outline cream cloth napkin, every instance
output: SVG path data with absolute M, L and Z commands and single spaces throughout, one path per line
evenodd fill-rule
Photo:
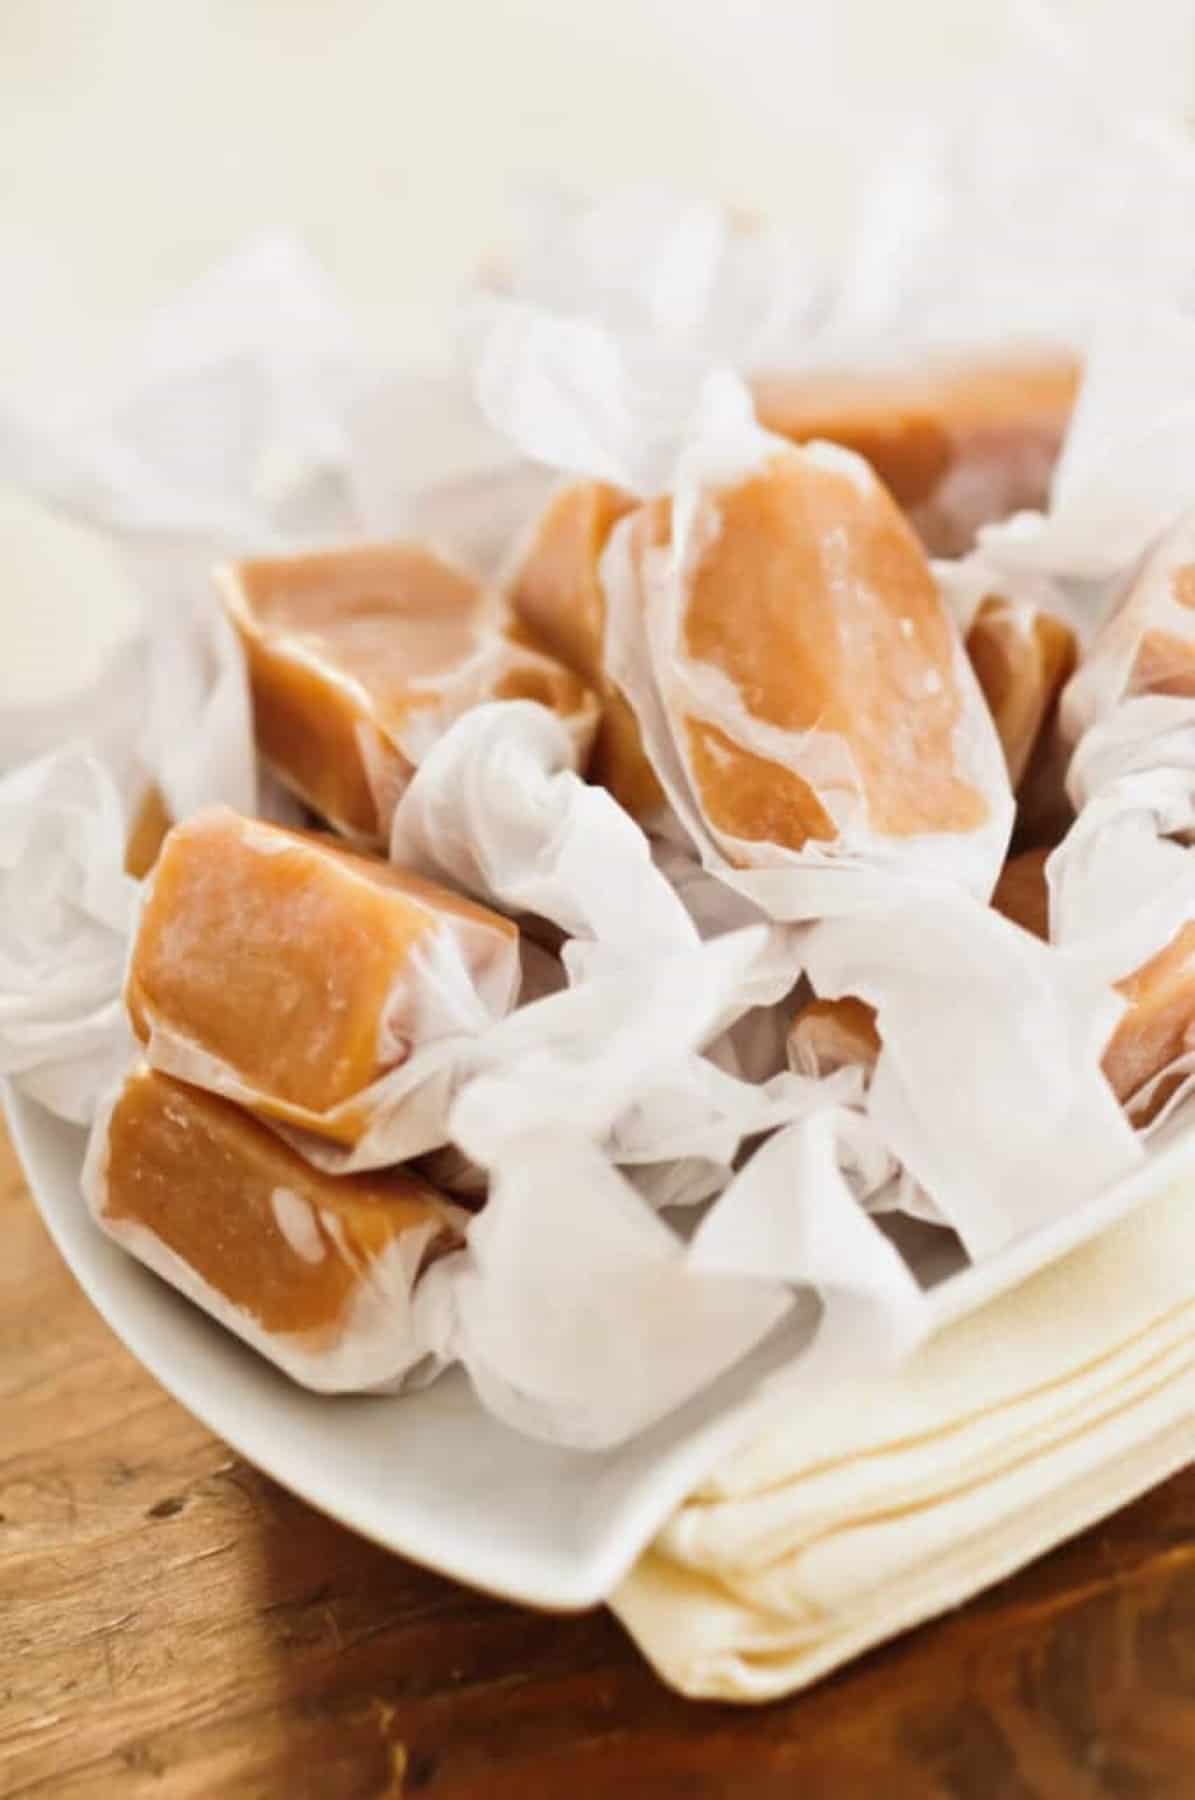
M 616 1613 L 663 1677 L 687 1695 L 760 1702 L 803 1687 L 874 1644 L 966 1599 L 1127 1502 L 1195 1458 L 1195 1189 L 1189 1181 L 1147 1202 L 1127 1220 L 941 1334 L 898 1370 L 794 1397 L 793 1416 L 729 1458 L 682 1506 L 610 1601 Z

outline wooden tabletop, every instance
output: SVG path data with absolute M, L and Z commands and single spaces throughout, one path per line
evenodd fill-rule
M 144 1375 L 83 1298 L 46 1237 L 6 1139 L 0 1142 L 0 1795 L 6 1800 L 241 1800 L 554 1800 L 554 1796 L 681 1800 L 852 1800 L 1167 1800 L 1195 1795 L 1195 1469 L 950 1617 L 909 1634 L 798 1698 L 754 1711 L 685 1702 L 662 1687 L 608 1614 L 550 1617 L 486 1599 L 374 1548 L 304 1506 L 235 1457 Z

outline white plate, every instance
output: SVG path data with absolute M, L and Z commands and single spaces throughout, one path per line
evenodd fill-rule
M 11 1132 L 41 1214 L 77 1280 L 118 1336 L 165 1388 L 236 1451 L 307 1502 L 389 1549 L 494 1594 L 553 1609 L 577 1609 L 597 1603 L 611 1591 L 666 1517 L 736 1439 L 758 1426 L 765 1410 L 800 1405 L 800 1378 L 785 1377 L 783 1395 L 760 1396 L 762 1378 L 793 1356 L 812 1331 L 812 1314 L 804 1312 L 743 1364 L 671 1418 L 616 1453 L 588 1454 L 555 1449 L 521 1437 L 484 1414 L 459 1372 L 403 1399 L 319 1397 L 299 1389 L 108 1241 L 90 1221 L 79 1190 L 84 1135 L 10 1090 L 6 1106 Z M 933 1288 L 927 1303 L 935 1324 L 964 1314 L 1101 1229 L 1182 1174 L 1195 1171 L 1195 1134 L 1185 1132 L 1138 1173 L 1059 1225 L 1033 1235 L 981 1267 L 949 1275 Z

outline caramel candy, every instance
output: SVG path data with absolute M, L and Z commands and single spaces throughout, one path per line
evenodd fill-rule
M 1182 927 L 1171 942 L 1135 972 L 1115 985 L 1129 1003 L 1104 1054 L 1103 1069 L 1118 1097 L 1127 1102 L 1171 1062 L 1195 1048 L 1195 923 Z M 1146 1123 L 1169 1097 L 1165 1084 L 1145 1109 L 1134 1109 L 1137 1123 Z
M 1008 859 L 1001 873 L 992 896 L 991 904 L 996 911 L 1044 941 L 1049 941 L 1049 893 L 1044 868 L 1051 849 L 1043 847 L 1029 850 Z
M 513 1006 L 519 980 L 517 928 L 496 914 L 382 861 L 350 851 L 317 834 L 285 830 L 218 808 L 198 814 L 170 831 L 150 883 L 130 963 L 126 997 L 133 1026 L 155 1065 L 239 1099 L 263 1114 L 343 1144 L 355 1144 L 370 1123 L 366 1089 L 433 1038 L 481 1028 Z
M 331 1391 L 393 1380 L 413 1361 L 409 1316 L 409 1288 L 428 1258 L 458 1241 L 461 1216 L 428 1183 L 406 1172 L 338 1178 L 318 1172 L 267 1127 L 232 1103 L 140 1065 L 128 1075 L 89 1152 L 85 1184 L 95 1218 L 119 1243 L 308 1385 Z
M 1042 508 L 1077 392 L 1080 368 L 1072 358 L 1055 355 L 1035 358 L 1003 358 L 870 372 L 804 372 L 762 377 L 753 384 L 758 416 L 767 429 L 798 443 L 820 438 L 848 447 L 865 457 L 902 507 L 932 554 L 955 557 L 970 548 L 979 527 L 1021 510 Z
M 145 791 L 135 812 L 130 827 L 125 850 L 125 872 L 137 879 L 143 879 L 154 866 L 172 822 L 163 795 L 156 784 L 151 784 Z
M 966 648 L 999 735 L 1014 790 L 1018 790 L 1063 686 L 1075 668 L 1077 649 L 1075 634 L 1067 623 L 1034 607 L 990 595 L 979 606 L 966 639 Z
M 853 996 L 837 999 L 816 999 L 803 1006 L 794 1017 L 788 1033 L 788 1063 L 795 1072 L 815 1078 L 827 1076 L 844 1067 L 861 1066 L 869 1074 L 874 1068 L 881 1047 L 874 1008 Z
M 597 722 L 597 701 L 580 680 L 552 657 L 513 638 L 500 601 L 473 577 L 417 543 L 398 543 L 240 563 L 220 572 L 226 607 L 246 652 L 258 748 L 281 781 L 321 816 L 350 835 L 375 843 L 385 842 L 395 804 L 427 748 L 461 713 L 484 701 L 531 698 L 557 712 L 572 733 L 579 767 L 585 767 Z
M 663 808 L 665 798 L 645 753 L 634 713 L 604 669 L 605 601 L 598 564 L 615 524 L 635 505 L 631 497 L 615 487 L 594 481 L 577 481 L 559 489 L 540 518 L 509 589 L 513 610 L 533 641 L 561 661 L 597 693 L 603 711 L 588 776 L 607 788 L 633 817 L 646 820 Z
M 1123 698 L 1146 694 L 1195 699 L 1195 512 L 1187 514 L 1167 533 L 1129 581 L 1121 597 L 1098 629 L 1062 698 L 1062 721 L 1067 737 L 1074 743 L 1084 730 L 1107 716 Z
M 888 494 L 859 459 L 830 444 L 782 451 L 744 480 L 706 495 L 684 596 L 675 669 L 659 673 L 661 699 L 696 797 L 711 828 L 741 842 L 800 850 L 811 840 L 827 843 L 856 828 L 891 840 L 931 833 L 970 834 L 989 822 L 989 801 L 965 765 L 969 725 L 991 739 L 977 692 L 959 687 L 960 646 L 920 545 Z M 671 504 L 657 501 L 636 515 L 634 552 L 648 580 L 671 533 Z M 726 854 L 745 860 L 750 852 L 737 847 Z

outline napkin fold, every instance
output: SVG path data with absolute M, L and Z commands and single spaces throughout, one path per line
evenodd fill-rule
M 962 1602 L 1139 1495 L 1195 1458 L 1195 1194 L 1188 1179 L 1159 1194 L 1121 1224 L 938 1335 L 902 1366 L 818 1391 L 793 1390 L 789 1415 L 726 1460 L 681 1507 L 611 1599 L 612 1608 L 663 1678 L 689 1696 L 758 1703 L 800 1689 L 881 1640 Z

